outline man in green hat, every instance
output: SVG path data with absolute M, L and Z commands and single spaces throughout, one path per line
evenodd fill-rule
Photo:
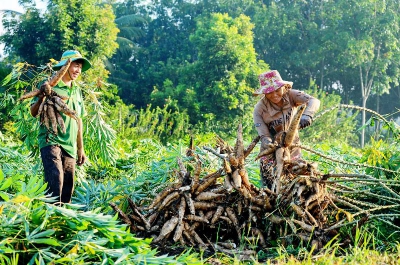
M 67 60 L 71 58 L 71 63 L 66 73 L 58 84 L 52 88 L 58 95 L 67 98 L 65 102 L 69 109 L 74 111 L 78 117 L 77 121 L 70 117 L 61 113 L 66 128 L 65 133 L 59 131 L 56 135 L 49 134 L 45 125 L 41 124 L 39 130 L 39 145 L 44 171 L 45 180 L 48 184 L 48 194 L 57 198 L 57 203 L 70 203 L 74 188 L 75 164 L 79 165 L 83 165 L 86 160 L 83 143 L 83 131 L 82 118 L 86 113 L 81 90 L 75 82 L 82 72 L 88 70 L 91 66 L 90 62 L 77 51 L 73 50 L 68 50 L 63 53 L 60 62 L 52 67 L 55 70 L 59 70 L 62 66 L 66 64 Z M 35 118 L 38 114 L 40 104 L 45 100 L 45 95 L 39 95 L 31 106 L 31 113 Z

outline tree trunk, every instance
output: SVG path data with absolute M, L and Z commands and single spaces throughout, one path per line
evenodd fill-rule
M 364 108 L 362 111 L 362 121 L 361 142 L 361 148 L 365 147 L 364 146 L 365 140 L 365 130 L 364 125 L 365 127 L 366 114 L 365 109 L 367 100 L 371 92 L 373 83 L 373 77 L 369 78 L 369 68 L 365 70 L 365 74 L 363 76 L 363 71 L 361 65 L 359 68 L 360 76 L 360 80 L 362 96 L 362 107 Z
M 362 111 L 362 123 L 361 140 L 361 148 L 365 147 L 364 146 L 365 140 L 365 127 L 364 127 L 366 119 L 366 113 L 365 111 L 367 99 L 369 97 L 363 96 L 362 99 L 362 106 L 364 109 Z
M 322 59 L 322 67 L 320 68 L 321 74 L 320 85 L 320 89 L 323 90 L 323 85 L 324 85 L 323 83 L 324 79 L 323 81 L 324 77 L 324 59 Z
M 375 123 L 375 131 L 374 136 L 375 134 L 375 140 L 377 141 L 379 138 L 380 124 L 380 120 L 377 119 Z M 378 89 L 377 97 L 376 106 L 377 104 L 376 108 L 376 112 L 379 113 L 380 113 L 380 92 Z

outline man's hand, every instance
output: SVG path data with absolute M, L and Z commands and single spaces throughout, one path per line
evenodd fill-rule
M 83 165 L 86 161 L 86 156 L 84 152 L 83 148 L 79 149 L 78 150 L 77 156 L 78 154 L 77 161 L 77 165 L 79 166 Z
M 45 98 L 45 96 L 43 92 L 37 95 L 38 100 L 32 104 L 31 104 L 30 108 L 30 112 L 33 117 L 35 117 L 39 114 L 38 113 L 40 106 L 44 100 Z
M 312 119 L 309 115 L 305 115 L 303 114 L 300 120 L 299 128 L 302 129 L 311 125 L 312 121 Z

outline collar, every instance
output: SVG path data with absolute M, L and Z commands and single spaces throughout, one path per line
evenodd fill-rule
M 262 99 L 262 101 L 267 110 L 268 113 L 272 116 L 274 116 L 279 113 L 282 113 L 284 109 L 290 108 L 288 93 L 284 93 L 286 94 L 282 96 L 284 103 L 282 107 L 280 107 L 276 104 L 275 104 L 270 101 L 264 96 Z
M 67 86 L 63 81 L 64 80 L 60 80 L 58 84 L 57 85 L 58 87 L 64 89 L 68 89 L 73 90 L 76 86 L 75 82 L 73 80 L 71 84 L 73 85 L 70 87 Z

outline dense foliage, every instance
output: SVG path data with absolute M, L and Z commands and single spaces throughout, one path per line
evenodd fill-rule
M 19 1 L 27 8 L 25 13 L 2 12 L 5 32 L 0 38 L 5 47 L 5 58 L 0 64 L 0 229 L 0 263 L 68 263 L 72 260 L 85 264 L 101 263 L 142 264 L 204 264 L 201 256 L 186 251 L 181 255 L 160 255 L 149 247 L 149 240 L 136 238 L 119 222 L 108 204 L 115 201 L 125 208 L 127 196 L 138 202 L 155 196 L 171 179 L 171 173 L 177 168 L 176 159 L 183 156 L 192 136 L 198 153 L 211 169 L 215 162 L 200 147 L 213 145 L 215 134 L 232 140 L 235 134 L 233 130 L 239 122 L 243 124 L 245 141 L 250 142 L 255 135 L 250 111 L 258 98 L 251 97 L 251 92 L 258 86 L 257 75 L 268 69 L 278 69 L 285 80 L 294 81 L 294 88 L 304 90 L 320 99 L 322 104 L 312 126 L 301 131 L 302 142 L 334 160 L 325 159 L 315 153 L 303 152 L 306 158 L 318 162 L 322 172 L 365 173 L 390 183 L 398 181 L 398 173 L 387 172 L 374 168 L 357 168 L 333 160 L 364 163 L 398 172 L 400 167 L 399 126 L 393 122 L 400 108 L 399 65 L 400 22 L 398 1 L 291 1 L 231 0 L 225 1 L 151 1 L 49 0 L 47 10 L 37 10 L 32 0 Z M 77 49 L 91 60 L 95 67 L 83 75 L 80 81 L 89 113 L 85 120 L 85 146 L 89 159 L 88 165 L 77 170 L 78 180 L 72 206 L 58 207 L 48 203 L 52 199 L 45 196 L 41 165 L 37 153 L 37 120 L 28 115 L 29 102 L 18 102 L 17 98 L 26 91 L 35 89 L 38 83 L 53 73 L 47 63 L 58 59 L 64 49 Z M 368 251 L 375 249 L 398 253 L 399 216 L 395 213 L 392 224 L 373 221 L 354 239 L 353 243 L 375 259 L 377 254 Z M 293 249 L 279 246 L 260 253 L 260 258 L 274 258 L 279 262 L 293 262 L 296 257 L 313 263 L 312 252 L 308 247 Z M 350 254 L 356 260 L 362 256 L 358 247 L 347 251 L 333 242 L 325 248 L 332 256 Z M 247 165 L 251 181 L 258 186 L 259 171 L 257 162 L 248 160 Z M 358 109 L 344 108 L 344 104 L 370 106 L 365 120 L 360 119 Z M 357 149 L 362 129 L 368 130 L 366 148 Z M 384 195 L 376 186 L 370 192 Z M 393 194 L 399 194 L 398 186 L 393 187 Z M 371 109 L 386 115 L 375 115 Z M 388 262 L 393 258 L 383 254 Z
M 341 103 L 361 105 L 389 115 L 397 115 L 394 108 L 399 108 L 398 61 L 400 54 L 398 47 L 399 22 L 397 1 L 391 0 L 378 5 L 373 1 L 358 2 L 354 1 L 325 1 L 321 2 L 237 0 L 231 1 L 125 1 L 109 2 L 113 8 L 101 1 L 71 1 L 51 0 L 45 12 L 38 11 L 32 0 L 22 1 L 27 10 L 22 15 L 4 11 L 3 22 L 5 32 L 0 39 L 5 44 L 6 62 L 25 61 L 34 65 L 41 65 L 53 58 L 57 60 L 63 50 L 72 48 L 77 49 L 94 62 L 95 68 L 83 79 L 101 84 L 107 80 L 117 86 L 117 92 L 124 103 L 136 109 L 145 109 L 149 106 L 163 108 L 188 115 L 190 119 L 187 129 L 194 130 L 208 128 L 211 132 L 215 126 L 222 130 L 225 124 L 239 120 L 249 121 L 249 111 L 254 102 L 248 95 L 258 86 L 256 76 L 269 67 L 280 71 L 284 79 L 293 81 L 296 88 L 306 90 L 314 85 L 322 92 L 335 93 L 342 98 Z M 359 139 L 362 145 L 373 131 L 363 127 L 369 134 L 362 133 Z M 371 115 L 367 114 L 356 118 L 363 125 Z M 367 100 L 372 97 L 374 101 L 367 104 Z M 103 69 L 105 64 L 111 75 Z

